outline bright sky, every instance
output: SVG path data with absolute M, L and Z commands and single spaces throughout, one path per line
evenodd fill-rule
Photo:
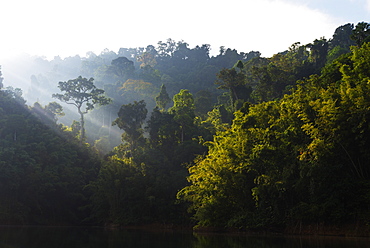
M 348 23 L 356 24 L 361 21 L 369 22 L 370 12 L 370 0 L 230 0 L 226 1 L 202 0 L 163 0 L 159 1 L 151 0 L 106 0 L 102 1 L 80 0 L 4 0 L 0 6 L 1 39 L 0 44 L 0 60 L 15 54 L 25 52 L 31 55 L 38 55 L 52 58 L 58 55 L 62 57 L 78 55 L 85 56 L 87 51 L 92 51 L 98 54 L 105 48 L 117 52 L 120 47 L 144 47 L 150 44 L 156 46 L 158 41 L 164 41 L 171 38 L 177 41 L 183 40 L 193 47 L 197 45 L 210 44 L 212 49 L 211 53 L 217 54 L 220 46 L 236 49 L 240 52 L 259 51 L 266 57 L 285 50 L 296 41 L 306 44 L 317 38 L 323 37 L 330 38 L 338 26 Z

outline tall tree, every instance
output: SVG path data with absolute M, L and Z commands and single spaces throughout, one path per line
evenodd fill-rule
M 246 88 L 245 83 L 246 75 L 241 71 L 242 67 L 242 63 L 237 63 L 236 66 L 238 68 L 239 72 L 235 68 L 221 70 L 217 75 L 217 79 L 216 84 L 219 85 L 218 89 L 227 89 L 229 90 L 232 109 L 235 110 L 235 103 L 238 99 L 245 98 L 245 97 L 240 96 L 242 91 L 243 94 Z
M 133 103 L 122 105 L 118 113 L 118 117 L 112 124 L 117 126 L 121 129 L 125 131 L 125 132 L 122 136 L 124 140 L 128 142 L 131 146 L 131 150 L 133 150 L 139 142 L 142 137 L 143 133 L 142 126 L 146 118 L 147 114 L 146 104 L 144 100 L 138 102 L 136 101 L 132 104 Z
M 166 90 L 166 88 L 164 84 L 162 84 L 160 92 L 155 98 L 156 103 L 157 107 L 158 107 L 163 111 L 165 110 L 166 106 L 171 100 Z
M 166 153 L 170 153 L 170 158 L 173 154 L 174 148 L 179 142 L 179 138 L 177 134 L 180 128 L 178 123 L 174 119 L 174 115 L 169 113 L 165 111 L 161 111 L 156 107 L 152 112 L 146 127 L 150 137 L 150 142 L 153 147 L 159 147 Z
M 325 64 L 328 51 L 329 44 L 325 38 L 321 38 L 320 40 L 314 40 L 314 42 L 305 46 L 310 49 L 310 55 L 308 59 L 314 65 L 315 69 L 314 73 L 319 73 L 321 69 Z
M 185 129 L 188 133 L 192 126 L 193 128 L 195 115 L 194 112 L 195 108 L 193 95 L 187 90 L 181 88 L 180 92 L 173 97 L 174 106 L 168 111 L 173 114 L 174 114 L 174 119 L 180 124 L 181 128 L 181 142 L 183 142 L 185 138 Z
M 111 99 L 104 96 L 104 90 L 96 88 L 93 82 L 94 78 L 87 79 L 80 76 L 78 78 L 69 80 L 64 82 L 59 82 L 58 88 L 65 94 L 53 94 L 52 97 L 57 99 L 68 104 L 74 105 L 77 109 L 80 115 L 81 129 L 81 133 L 80 142 L 82 143 L 85 138 L 84 115 L 90 110 L 94 109 L 95 105 L 106 105 L 110 103 Z

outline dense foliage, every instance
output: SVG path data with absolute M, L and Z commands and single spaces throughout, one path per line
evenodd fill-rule
M 296 221 L 307 223 L 325 221 L 331 223 L 337 223 L 363 221 L 367 223 L 370 217 L 368 210 L 370 186 L 369 182 L 369 140 L 370 78 L 368 61 L 370 53 L 370 43 L 366 43 L 360 48 L 353 48 L 352 54 L 346 55 L 335 61 L 335 66 L 342 75 L 340 80 L 332 81 L 325 72 L 322 76 L 314 75 L 303 81 L 298 82 L 290 95 L 285 95 L 282 99 L 249 106 L 242 110 L 235 112 L 235 117 L 230 128 L 216 134 L 211 142 L 207 142 L 209 149 L 208 154 L 197 159 L 194 165 L 189 168 L 190 175 L 188 179 L 191 184 L 179 192 L 178 196 L 192 202 L 192 208 L 195 212 L 195 217 L 201 226 L 223 226 L 240 227 L 289 224 L 294 225 Z M 334 69 L 332 64 L 326 67 L 324 71 Z
M 79 146 L 77 140 L 61 125 L 56 124 L 56 116 L 60 111 L 60 105 L 56 103 L 51 103 L 44 107 L 37 103 L 32 107 L 27 107 L 19 94 L 20 90 L 7 89 L 0 91 L 0 185 L 0 223 L 8 224 L 81 224 L 83 220 L 89 216 L 89 211 L 80 208 L 87 205 L 89 196 L 84 190 L 85 185 L 96 177 L 100 167 L 100 163 L 97 156 L 87 147 Z
M 74 224 L 88 223 L 125 225 L 149 223 L 195 224 L 199 227 L 241 228 L 282 227 L 316 223 L 338 224 L 355 223 L 366 225 L 370 222 L 370 168 L 370 123 L 370 48 L 368 23 L 342 25 L 336 29 L 332 39 L 321 38 L 305 45 L 296 42 L 287 50 L 268 58 L 261 57 L 259 52 L 242 53 L 221 47 L 219 55 L 211 57 L 209 44 L 190 49 L 187 43 L 168 40 L 146 48 L 122 49 L 117 53 L 106 51 L 99 55 L 91 54 L 83 60 L 77 58 L 70 64 L 79 65 L 81 77 L 72 73 L 64 73 L 69 77 L 88 80 L 82 77 L 95 77 L 88 82 L 106 100 L 113 99 L 109 105 L 93 109 L 81 122 L 73 121 L 76 117 L 65 109 L 66 117 L 62 117 L 64 107 L 54 102 L 42 105 L 37 101 L 32 107 L 26 105 L 20 89 L 7 88 L 0 90 L 0 194 L 0 219 L 1 223 Z M 46 76 L 31 77 L 34 86 L 59 78 L 50 73 Z M 82 97 L 72 79 L 63 91 Z M 61 100 L 66 99 L 54 88 L 54 94 Z M 31 92 L 36 93 L 39 87 L 33 87 Z M 87 139 L 83 140 L 85 125 Z

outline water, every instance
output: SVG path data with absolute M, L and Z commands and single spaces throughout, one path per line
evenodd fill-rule
M 366 248 L 370 247 L 370 239 L 364 238 L 326 237 L 302 236 L 287 237 L 279 236 L 262 236 L 228 235 L 214 234 L 206 235 L 194 234 L 191 232 L 150 231 L 134 230 L 106 230 L 98 228 L 34 227 L 10 227 L 4 226 L 0 228 L 0 248 L 82 248 L 188 248 L 315 248 Z

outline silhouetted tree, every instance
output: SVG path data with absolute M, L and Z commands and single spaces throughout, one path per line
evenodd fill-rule
M 90 110 L 94 109 L 95 105 L 105 105 L 109 104 L 111 100 L 103 95 L 104 94 L 104 90 L 96 88 L 93 82 L 94 78 L 87 79 L 80 76 L 78 78 L 59 83 L 58 87 L 65 94 L 53 94 L 52 97 L 56 98 L 65 103 L 73 105 L 77 108 L 79 115 L 80 113 L 81 129 L 81 136 L 80 138 L 81 144 L 85 138 L 84 115 Z

